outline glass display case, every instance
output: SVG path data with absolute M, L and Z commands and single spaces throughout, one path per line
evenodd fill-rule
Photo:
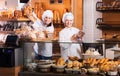
M 88 58 L 97 59 L 104 58 L 103 55 L 103 45 L 100 43 L 89 43 L 73 42 L 59 42 L 58 40 L 48 39 L 41 39 L 37 40 L 29 41 L 25 41 L 21 42 L 25 45 L 23 45 L 24 55 L 24 64 L 23 71 L 18 74 L 21 76 L 22 74 L 27 75 L 27 73 L 30 74 L 30 72 L 34 74 L 40 74 L 38 75 L 46 73 L 49 75 L 50 74 L 54 74 L 54 75 L 58 73 L 63 74 L 70 75 L 74 74 L 78 75 L 77 74 L 81 75 L 81 73 L 85 72 L 87 75 L 86 69 L 83 69 L 81 66 L 80 68 L 76 70 L 74 69 L 70 71 L 71 70 L 67 69 L 66 70 L 68 62 L 70 61 L 74 62 L 75 61 L 80 61 L 78 62 L 82 64 L 82 62 Z M 53 49 L 52 52 L 53 50 L 52 60 L 39 60 L 35 59 L 35 53 L 33 47 L 35 43 L 51 43 L 53 44 L 52 49 Z M 57 66 L 59 60 L 62 61 L 60 60 L 61 56 L 61 50 L 60 45 L 63 44 L 64 46 L 73 45 L 73 50 L 70 51 L 74 51 L 72 52 L 75 53 L 75 45 L 79 45 L 79 47 L 76 47 L 81 49 L 81 54 L 80 54 L 82 58 L 78 58 L 75 56 L 70 56 L 68 60 L 62 62 L 66 63 L 60 66 L 59 65 Z M 90 50 L 89 52 L 85 52 L 89 50 Z M 70 50 L 70 48 L 72 47 L 67 48 Z M 69 57 L 69 54 L 65 54 L 68 55 Z M 96 52 L 96 53 L 93 52 L 97 51 Z
M 60 42 L 57 40 L 45 39 L 47 40 L 42 40 L 26 41 L 22 42 L 24 43 L 24 52 L 28 51 L 25 55 L 25 52 L 24 55 L 24 65 L 23 69 L 19 74 L 19 76 L 30 75 L 59 75 L 77 75 L 75 76 L 80 75 L 78 76 L 85 74 L 89 76 L 90 74 L 94 74 L 94 76 L 98 76 L 102 74 L 106 75 L 110 74 L 107 72 L 111 72 L 110 70 L 114 67 L 110 67 L 109 70 L 102 67 L 98 64 L 102 64 L 102 60 L 104 64 L 110 62 L 110 65 L 113 64 L 116 68 L 120 63 L 119 58 L 115 59 L 117 58 L 112 59 L 105 57 L 104 58 L 104 49 L 114 48 L 112 50 L 112 52 L 116 50 L 114 49 L 117 48 L 116 44 L 120 42 L 119 41 L 115 42 L 105 42 L 105 44 L 103 40 L 103 42 L 95 43 L 90 43 L 72 42 Z M 34 43 L 52 43 L 53 45 L 53 53 L 52 60 L 37 60 L 35 59 L 35 55 L 34 51 L 31 51 L 29 50 L 32 46 L 33 48 Z M 63 44 L 74 45 L 78 44 L 81 49 L 81 59 L 78 59 L 76 56 L 72 57 L 68 57 L 70 58 L 66 61 L 63 61 L 62 63 L 60 44 Z M 111 50 L 106 50 L 107 52 L 105 52 L 106 54 L 107 55 L 113 56 L 111 54 Z M 71 63 L 69 63 L 69 61 L 73 62 L 72 67 L 70 67 Z M 28 47 L 29 45 L 29 49 L 25 49 L 27 44 Z M 27 56 L 27 53 L 31 54 L 31 56 Z M 119 71 L 114 69 L 114 72 Z M 78 66 L 77 62 L 78 60 L 79 65 L 80 66 Z M 105 64 L 104 66 L 109 66 L 109 65 Z M 79 67 L 78 69 L 75 67 L 77 66 Z M 116 74 L 117 76 L 119 72 L 117 72 Z M 119 50 L 119 49 L 120 48 L 116 49 Z M 99 51 L 99 55 L 98 53 Z M 59 62 L 60 60 L 60 64 Z M 117 61 L 117 65 L 116 63 Z

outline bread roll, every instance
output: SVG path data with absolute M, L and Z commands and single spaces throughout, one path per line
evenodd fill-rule
M 59 58 L 56 65 L 59 66 L 63 66 L 65 63 L 63 58 L 61 58 L 63 57 Z
M 79 62 L 77 61 L 73 61 L 73 67 L 79 67 Z
M 72 68 L 73 64 L 73 62 L 68 62 L 67 64 L 67 68 Z

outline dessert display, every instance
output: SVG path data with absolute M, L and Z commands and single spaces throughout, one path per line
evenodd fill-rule
M 120 67 L 120 62 L 119 58 L 118 60 L 113 60 L 106 58 L 97 59 L 95 58 L 90 58 L 84 59 L 81 61 L 76 60 L 72 61 L 65 62 L 63 58 L 61 56 L 57 61 L 51 60 L 47 60 L 49 61 L 45 60 L 44 61 L 38 60 L 34 62 L 36 63 L 28 63 L 27 65 L 27 69 L 28 67 L 30 68 L 26 70 L 31 71 L 33 71 L 45 73 L 48 72 L 62 73 L 73 74 L 87 74 L 100 75 L 98 74 L 102 75 L 104 74 L 105 75 L 117 75 L 119 73 Z M 31 68 L 32 67 L 34 68 Z
M 88 48 L 85 53 L 84 55 L 100 55 L 100 53 L 98 52 L 99 51 L 94 49 L 96 48 Z

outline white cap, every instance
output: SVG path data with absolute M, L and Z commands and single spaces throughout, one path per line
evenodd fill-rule
M 42 16 L 42 20 L 44 20 L 45 17 L 49 17 L 53 18 L 53 12 L 51 10 L 47 10 L 43 12 Z
M 67 12 L 63 14 L 63 18 L 62 19 L 63 23 L 64 23 L 66 19 L 71 20 L 75 19 L 74 18 L 73 14 L 71 12 Z

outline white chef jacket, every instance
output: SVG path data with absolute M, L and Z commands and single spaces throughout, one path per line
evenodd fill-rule
M 43 43 L 35 43 L 34 47 L 33 47 L 35 52 L 39 54 L 40 55 L 48 57 L 52 56 L 52 43 L 47 43 L 41 42 Z M 33 25 L 32 25 L 34 29 L 38 30 L 47 31 L 51 33 L 55 32 L 54 31 L 54 27 L 52 23 L 52 25 L 48 27 L 45 25 L 44 25 L 42 21 L 38 19 L 36 22 L 35 21 Z
M 80 44 L 76 42 L 74 44 L 71 40 L 71 37 L 75 34 L 77 34 L 80 30 L 74 27 L 68 28 L 69 27 L 65 27 L 64 29 L 60 31 L 59 35 L 59 39 L 61 52 L 61 57 L 63 57 L 65 61 L 68 60 L 68 56 L 73 56 L 71 57 L 76 56 L 79 58 L 81 58 L 80 54 L 81 50 L 80 48 Z

